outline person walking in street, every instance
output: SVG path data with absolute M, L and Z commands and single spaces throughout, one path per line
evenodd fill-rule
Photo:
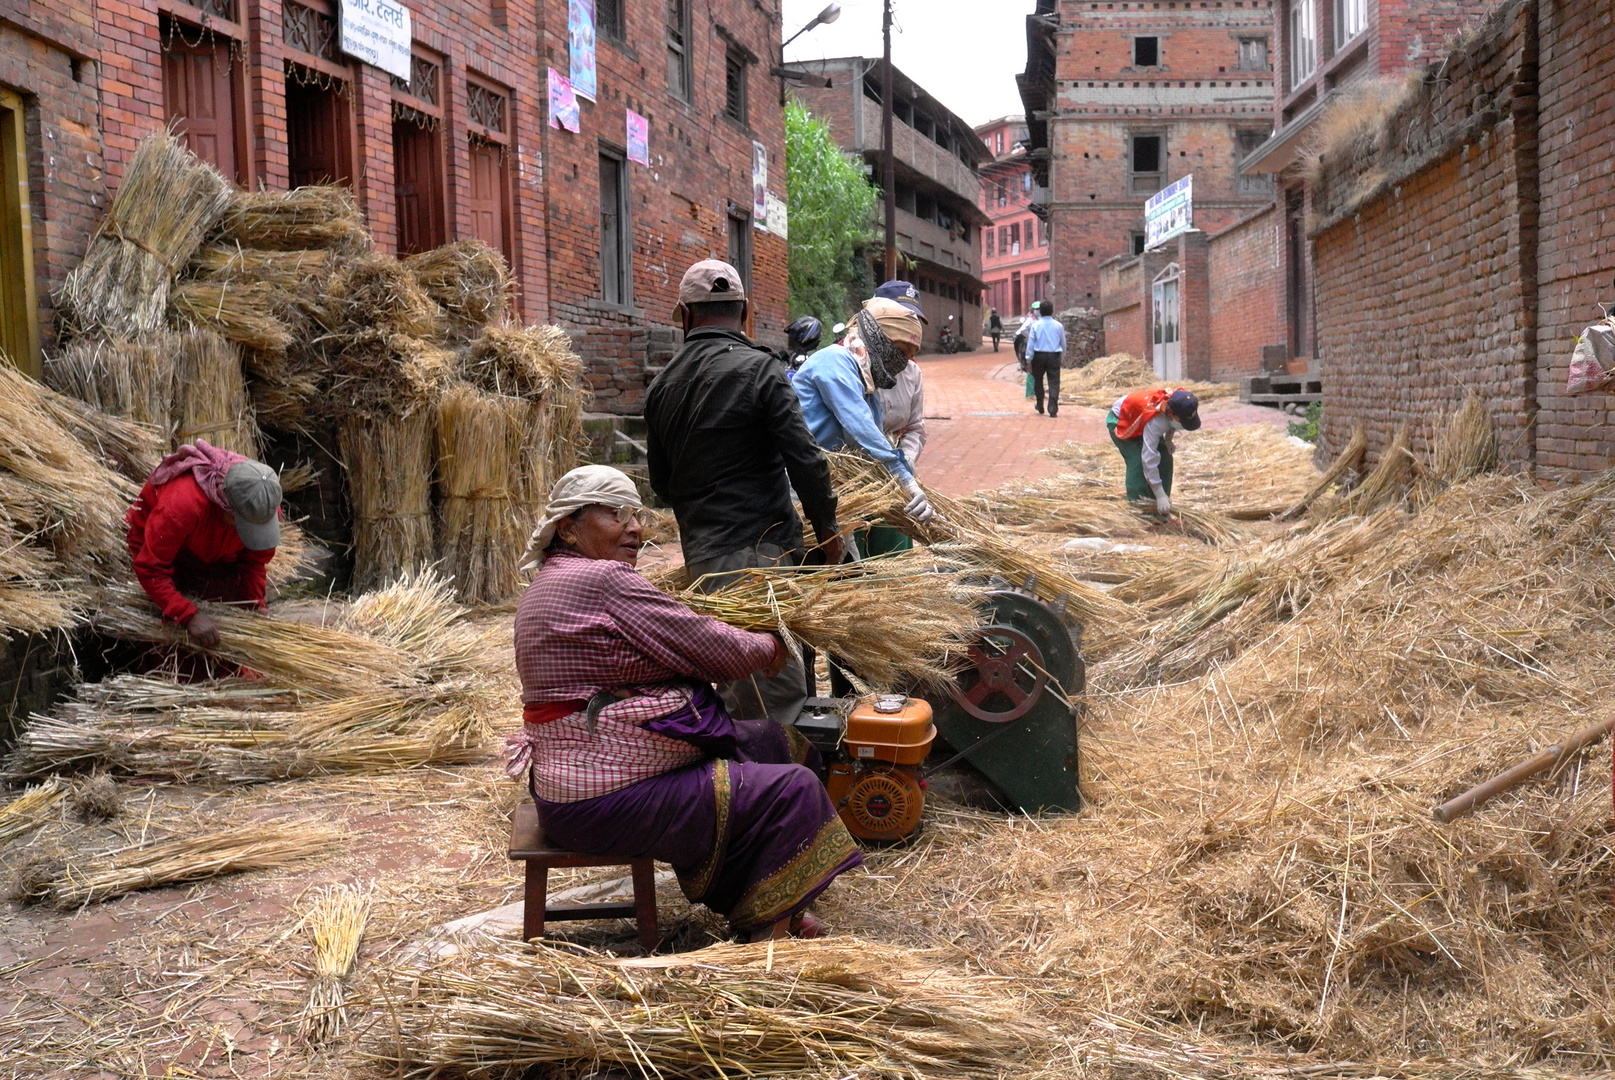
M 907 304 L 878 296 L 866 301 L 841 344 L 829 346 L 812 355 L 798 372 L 793 383 L 809 431 L 821 447 L 832 450 L 853 444 L 886 467 L 911 496 L 905 513 L 921 522 L 935 516 L 903 450 L 892 446 L 882 430 L 882 408 L 878 391 L 894 389 L 899 375 L 921 349 L 921 319 Z
M 1047 415 L 1054 417 L 1058 414 L 1061 367 L 1066 344 L 1063 324 L 1053 318 L 1053 303 L 1044 299 L 1037 307 L 1041 316 L 1032 321 L 1028 330 L 1027 347 L 1030 373 L 1033 379 L 1037 414 L 1045 412 L 1045 382 L 1047 385 Z
M 993 343 L 993 352 L 998 353 L 1003 330 L 1002 320 L 995 308 L 990 310 L 987 328 Z
M 682 278 L 675 313 L 685 331 L 684 345 L 648 388 L 645 410 L 649 475 L 653 491 L 675 511 L 687 573 L 699 588 L 712 592 L 734 582 L 734 573 L 752 567 L 799 564 L 803 560 L 802 527 L 792 502 L 794 488 L 827 563 L 838 564 L 846 551 L 836 523 L 836 502 L 826 457 L 809 431 L 782 363 L 743 334 L 748 301 L 738 270 L 720 260 L 705 260 L 692 265 Z M 793 721 L 807 700 L 807 678 L 801 661 L 791 656 L 776 675 L 757 674 L 718 687 L 729 711 L 736 719 Z
M 1201 427 L 1196 394 L 1186 390 L 1149 389 L 1131 392 L 1118 400 L 1107 414 L 1107 427 L 1112 441 L 1125 461 L 1125 496 L 1130 500 L 1154 499 L 1157 512 L 1164 518 L 1170 514 L 1173 477 L 1174 433 L 1181 430 L 1194 431 Z

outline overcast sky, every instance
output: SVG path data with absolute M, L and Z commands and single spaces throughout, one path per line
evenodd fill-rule
M 893 57 L 896 66 L 973 127 L 1003 115 L 1021 113 L 1023 108 L 1013 79 L 1026 68 L 1025 16 L 1035 9 L 1035 0 L 894 0 Z M 842 14 L 836 23 L 817 27 L 797 39 L 786 52 L 788 62 L 857 55 L 878 58 L 882 53 L 882 0 L 842 0 Z M 827 0 L 784 0 L 784 37 L 791 36 L 823 9 Z

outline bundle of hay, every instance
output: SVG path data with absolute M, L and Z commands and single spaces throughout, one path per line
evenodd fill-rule
M 528 431 L 528 468 L 524 470 L 524 504 L 530 507 L 543 504 L 553 480 L 576 467 L 582 440 L 582 364 L 564 330 L 557 326 L 543 325 L 522 328 L 489 326 L 465 354 L 460 369 L 462 378 L 486 392 L 526 398 L 537 406 Z
M 533 513 L 519 503 L 524 464 L 523 454 L 532 407 L 523 399 L 487 393 L 462 382 L 451 387 L 438 405 L 438 480 L 440 499 L 437 555 L 444 573 L 453 579 L 458 597 L 465 602 L 499 603 L 516 594 L 520 586 L 517 567 Z
M 448 336 L 457 340 L 468 341 L 484 328 L 502 322 L 508 317 L 514 284 L 503 256 L 483 242 L 470 238 L 404 258 L 403 264 L 425 291 L 439 305 Z
M 345 185 L 310 185 L 283 192 L 261 191 L 236 192 L 231 196 L 210 239 L 212 243 L 250 249 L 293 252 L 322 249 L 343 257 L 357 257 L 369 251 L 370 237 L 352 190 Z
M 320 1044 L 340 1034 L 347 1024 L 346 1001 L 347 995 L 346 980 L 353 968 L 369 916 L 371 890 L 349 885 L 328 887 L 320 892 L 306 918 L 313 940 L 313 976 L 308 997 L 299 1016 L 299 1031 L 310 1044 Z
M 1238 387 L 1230 383 L 1214 383 L 1179 380 L 1175 382 L 1162 381 L 1149 366 L 1129 354 L 1117 353 L 1098 358 L 1078 369 L 1065 371 L 1062 376 L 1060 399 L 1062 404 L 1072 404 L 1108 410 L 1121 395 L 1137 390 L 1158 388 L 1185 389 L 1193 391 L 1202 402 L 1237 396 Z
M 408 965 L 389 970 L 371 1008 L 388 1019 L 373 1026 L 368 1052 L 410 1074 L 518 1076 L 549 1069 L 571 1075 L 608 1065 L 646 1075 L 683 1076 L 794 1075 L 986 1078 L 1028 1074 L 1031 1055 L 1043 1049 L 1048 1035 L 1024 1021 L 1024 1006 L 1006 980 L 949 971 L 931 956 L 849 937 L 824 941 L 715 946 L 675 956 L 624 960 L 575 949 L 561 950 L 487 938 L 427 970 Z
M 168 439 L 172 431 L 175 387 L 176 333 L 160 330 L 134 338 L 99 339 L 81 336 L 55 357 L 47 358 L 44 368 L 45 381 L 51 388 L 75 398 L 104 413 L 149 426 Z
M 282 295 L 274 284 L 264 281 L 240 280 L 192 280 L 181 283 L 173 289 L 170 301 L 178 325 L 213 330 L 245 348 L 268 353 L 283 353 L 294 341 L 292 331 L 276 314 Z
M 147 845 L 135 845 L 89 859 L 39 861 L 23 868 L 14 897 L 22 902 L 46 904 L 61 910 L 69 910 L 143 889 L 203 880 L 224 874 L 279 867 L 293 861 L 325 853 L 346 835 L 342 831 L 311 819 L 281 823 L 255 823 L 190 838 Z
M 1438 434 L 1432 450 L 1430 476 L 1433 482 L 1443 487 L 1453 485 L 1498 468 L 1498 442 L 1496 428 L 1482 398 L 1470 392 Z
M 430 499 L 433 470 L 433 410 L 422 409 L 405 416 L 374 419 L 357 416 L 343 420 L 339 427 L 339 444 L 353 513 L 354 587 L 366 591 L 422 569 L 434 560 L 434 538 Z
M 1321 497 L 1339 485 L 1344 485 L 1356 472 L 1362 461 L 1367 449 L 1366 431 L 1362 425 L 1357 424 L 1346 446 L 1330 466 L 1301 497 L 1297 502 L 1279 516 L 1279 520 L 1293 520 L 1301 516 Z
M 1409 425 L 1405 422 L 1399 425 L 1374 468 L 1359 485 L 1324 509 L 1323 516 L 1337 518 L 1368 515 L 1384 507 L 1401 504 L 1411 491 L 1420 468 L 1411 448 Z
M 0 636 L 15 633 L 32 634 L 67 628 L 75 623 L 84 599 L 63 581 L 60 568 L 51 551 L 30 544 L 27 538 L 20 536 L 0 516 Z M 0 481 L 0 513 L 5 509 L 7 485 Z
M 205 329 L 195 329 L 175 335 L 176 389 L 174 414 L 176 446 L 203 438 L 214 445 L 256 459 L 260 452 L 260 435 L 248 395 L 237 348 L 219 334 Z
M 45 823 L 47 813 L 68 794 L 68 785 L 58 778 L 53 777 L 28 789 L 0 809 L 0 845 L 5 844 L 36 829 Z
M 968 583 L 960 574 L 938 568 L 937 560 L 919 551 L 846 566 L 820 569 L 774 568 L 745 570 L 718 592 L 702 592 L 695 581 L 676 593 L 677 598 L 692 609 L 746 630 L 779 633 L 788 643 L 799 642 L 845 662 L 863 680 L 878 688 L 893 688 L 915 680 L 944 685 L 983 617 L 978 603 L 986 586 Z M 678 576 L 670 576 L 664 584 L 679 585 Z
M 408 417 L 433 403 L 452 370 L 453 355 L 435 343 L 439 328 L 437 306 L 396 259 L 377 254 L 352 261 L 334 276 L 325 307 L 325 320 L 331 331 L 323 344 L 329 358 L 328 408 L 341 417 Z
M 90 243 L 83 262 L 69 274 L 58 295 L 65 318 L 77 333 L 122 338 L 155 331 L 164 325 L 172 283 L 231 200 L 231 184 L 211 166 L 200 161 L 174 136 L 162 133 L 142 140 L 104 221 Z
M 336 260 L 333 252 L 325 249 L 299 250 L 259 250 L 226 243 L 213 242 L 201 247 L 191 260 L 190 271 L 199 280 L 228 282 L 239 281 L 269 284 L 282 295 L 299 293 L 323 282 L 332 271 Z

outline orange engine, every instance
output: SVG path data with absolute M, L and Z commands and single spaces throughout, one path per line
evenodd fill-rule
M 899 840 L 912 834 L 919 826 L 923 804 L 924 783 L 917 767 L 926 758 L 936 734 L 929 703 L 900 695 L 872 695 L 858 701 L 848 717 L 842 744 L 844 759 L 830 767 L 826 789 L 850 833 L 861 839 L 877 841 Z

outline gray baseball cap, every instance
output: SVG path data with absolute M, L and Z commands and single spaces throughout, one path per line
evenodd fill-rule
M 282 496 L 281 486 L 275 471 L 262 463 L 250 460 L 237 463 L 227 471 L 224 485 L 225 493 L 233 511 L 236 530 L 246 548 L 257 551 L 276 548 L 280 540 L 278 512 Z
M 682 278 L 674 314 L 679 315 L 687 305 L 714 302 L 743 301 L 747 299 L 740 273 L 734 267 L 720 260 L 711 259 L 698 262 L 689 267 Z

